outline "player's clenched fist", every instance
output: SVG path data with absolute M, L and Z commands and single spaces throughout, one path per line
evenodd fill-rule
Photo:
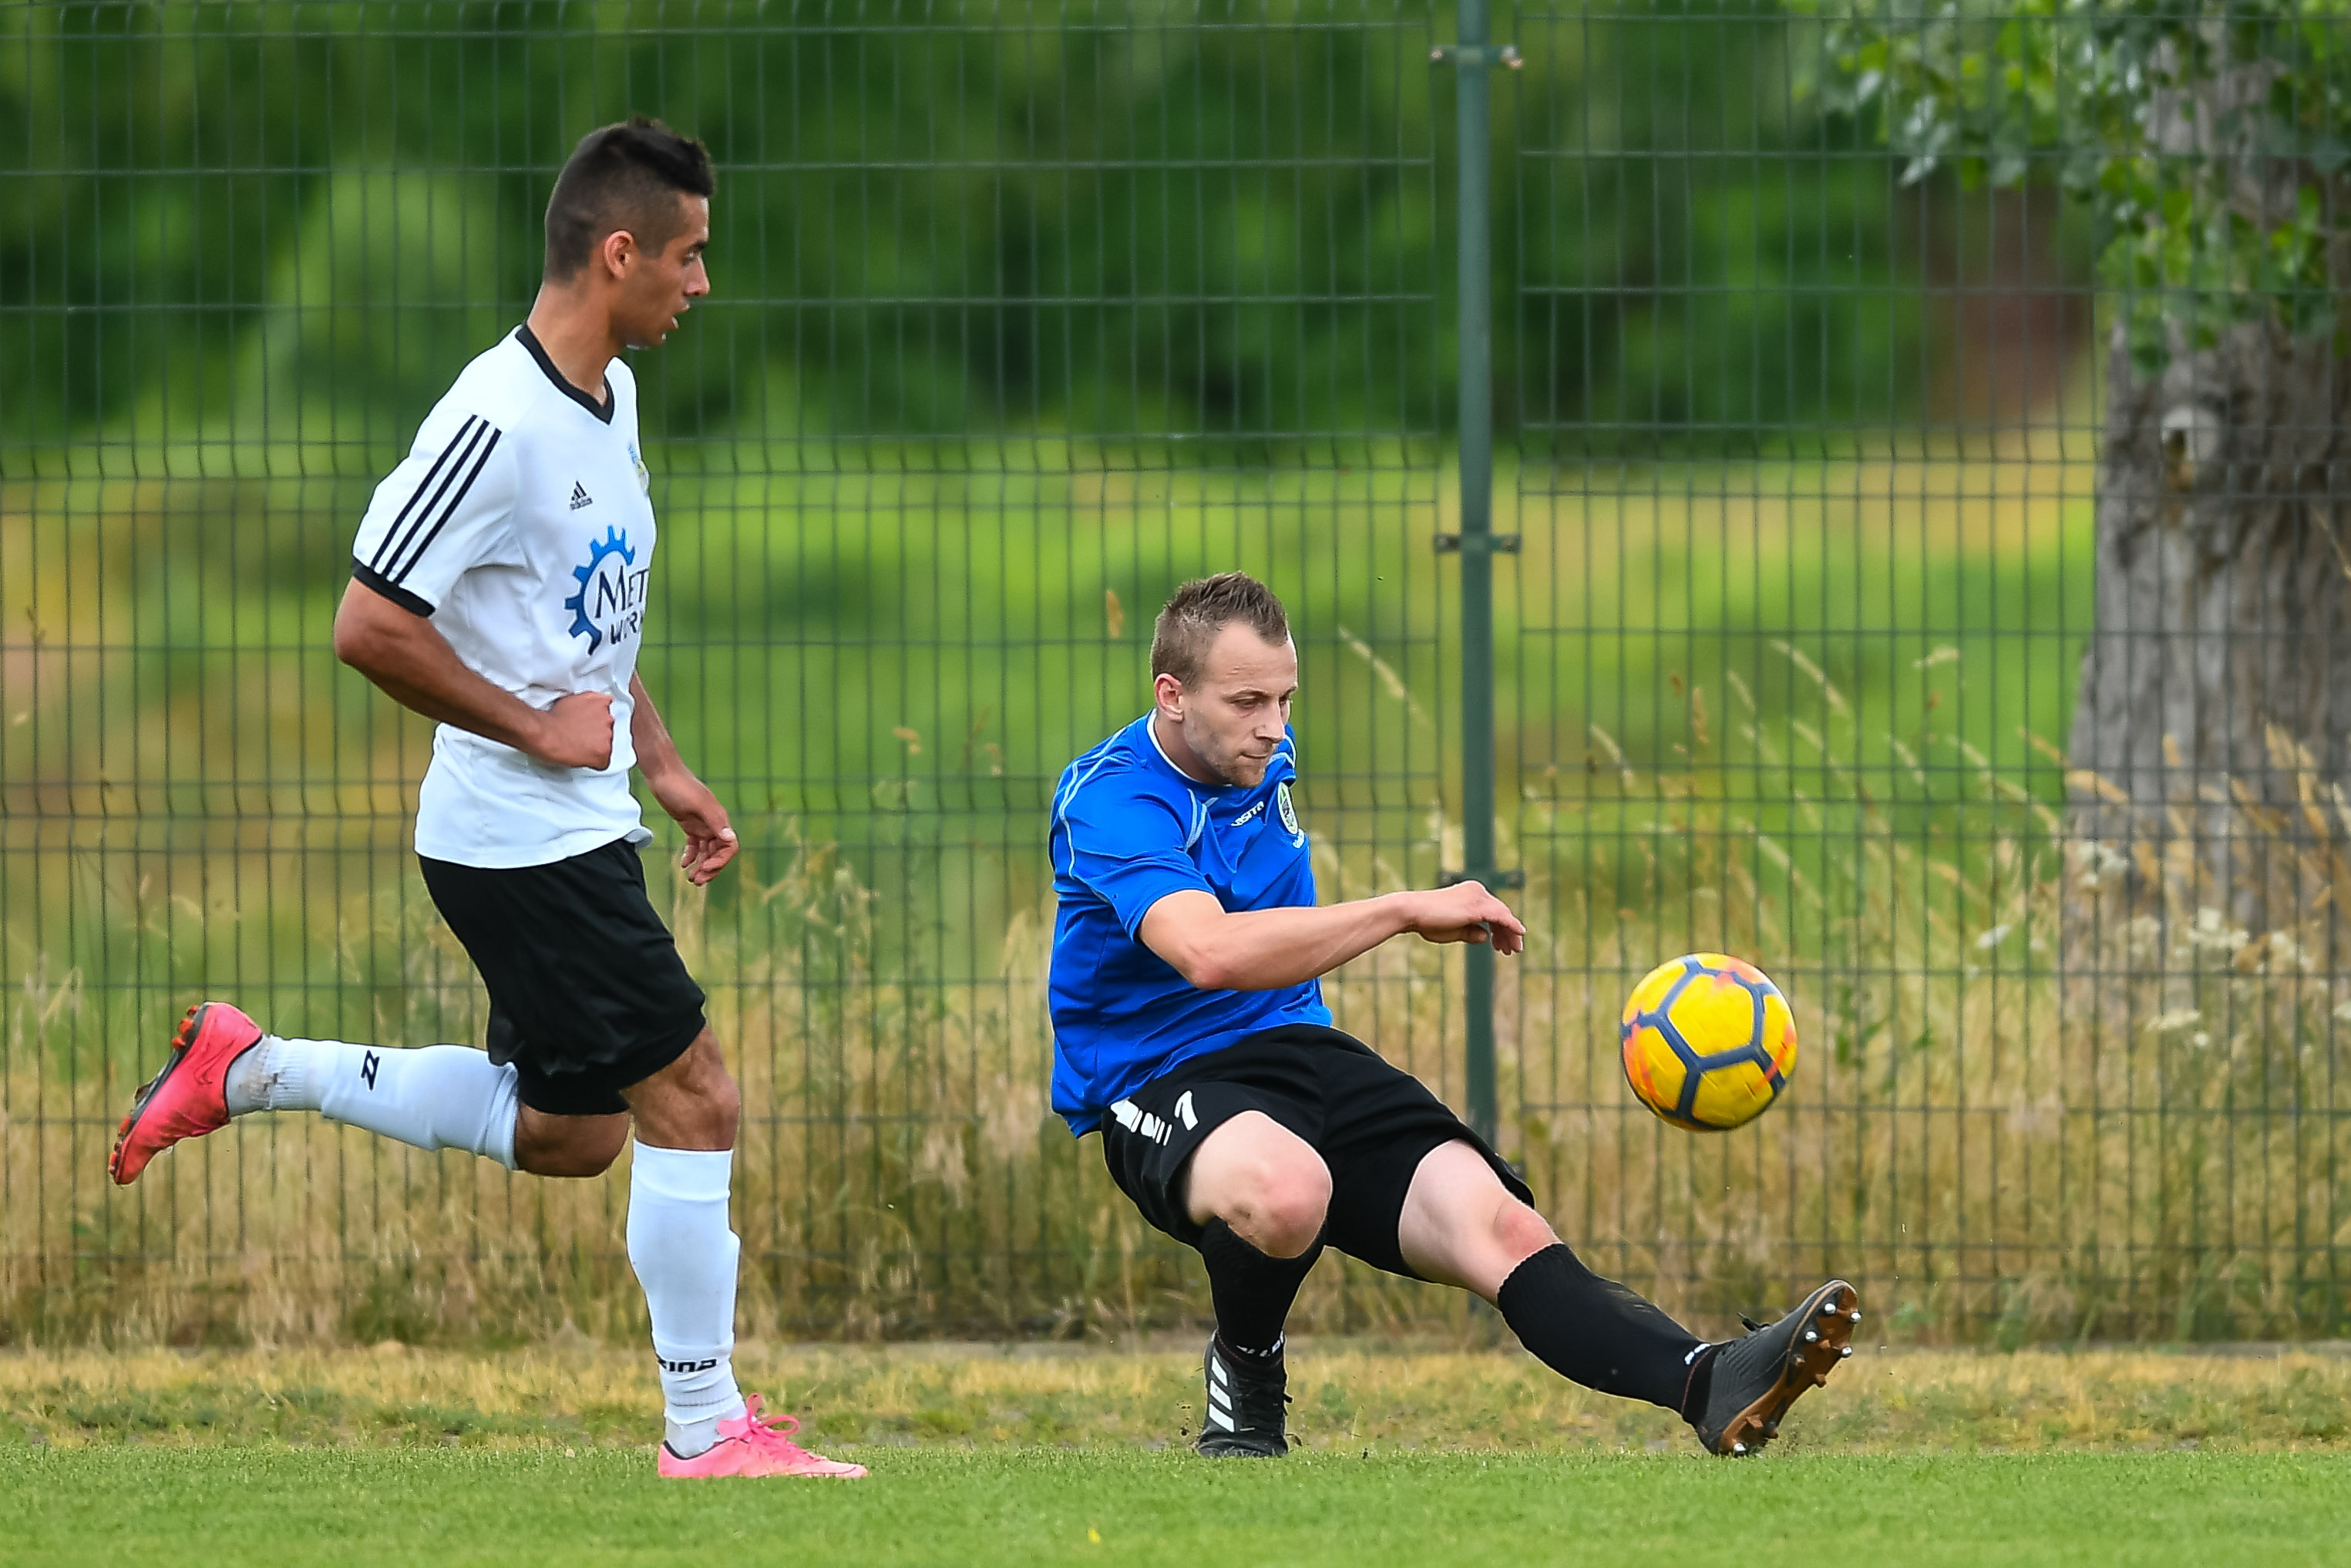
M 1480 945 L 1490 942 L 1498 954 L 1515 955 L 1524 948 L 1525 926 L 1509 907 L 1477 881 L 1466 881 L 1445 888 L 1411 894 L 1412 929 L 1430 942 Z
M 536 745 L 531 748 L 537 758 L 552 766 L 601 770 L 611 763 L 614 727 L 610 694 L 585 691 L 560 697 L 545 712 Z

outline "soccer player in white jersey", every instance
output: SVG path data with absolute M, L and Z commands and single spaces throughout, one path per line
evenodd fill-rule
M 738 1391 L 730 1368 L 738 1247 L 727 1209 L 740 1101 L 695 984 L 648 897 L 638 846 L 651 840 L 629 785 L 632 766 L 684 832 L 686 874 L 705 885 L 737 852 L 725 808 L 680 758 L 636 669 L 656 544 L 632 375 L 619 351 L 659 344 L 709 284 L 704 265 L 714 179 L 704 146 L 640 116 L 585 136 L 558 177 L 547 213 L 544 282 L 527 321 L 472 362 L 423 422 L 409 455 L 378 488 L 358 534 L 352 576 L 334 623 L 335 653 L 404 706 L 441 722 L 420 796 L 415 844 L 430 895 L 482 973 L 491 1001 L 486 1051 L 451 1044 L 414 1049 L 274 1037 L 225 1001 L 194 1006 L 120 1128 L 109 1169 L 125 1186 L 162 1149 L 256 1111 L 310 1111 L 426 1149 L 457 1146 L 540 1176 L 596 1176 L 635 1132 L 625 1243 L 648 1303 L 667 1420 L 657 1469 L 664 1477 L 865 1475 L 789 1442 L 790 1417 L 770 1419 Z

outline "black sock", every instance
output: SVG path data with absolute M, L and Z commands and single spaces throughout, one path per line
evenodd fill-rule
M 1207 1224 L 1197 1247 L 1207 1266 L 1220 1340 L 1228 1351 L 1260 1358 L 1271 1357 L 1281 1345 L 1284 1323 L 1300 1288 L 1323 1249 L 1320 1240 L 1296 1259 L 1278 1259 L 1268 1255 L 1235 1233 L 1220 1217 Z
M 1711 1375 L 1711 1354 L 1690 1358 L 1701 1343 L 1657 1307 L 1622 1284 L 1597 1277 L 1562 1242 L 1544 1249 L 1523 1260 L 1500 1287 L 1495 1302 L 1508 1324 L 1531 1354 L 1570 1380 L 1604 1393 L 1642 1399 L 1677 1412 L 1702 1407 L 1705 1389 L 1697 1385 L 1700 1375 Z

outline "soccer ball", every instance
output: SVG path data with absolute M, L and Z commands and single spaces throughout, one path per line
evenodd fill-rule
M 1791 1010 L 1779 988 L 1755 967 L 1736 957 L 1703 952 L 1674 959 L 1653 971 L 1635 987 L 1624 1009 L 1621 1037 L 1623 1067 L 1634 1094 L 1667 1123 L 1691 1131 L 1722 1131 L 1740 1126 L 1769 1107 L 1783 1090 L 1794 1066 L 1798 1044 Z

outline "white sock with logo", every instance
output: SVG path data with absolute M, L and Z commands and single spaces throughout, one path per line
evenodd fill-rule
M 308 1110 L 426 1150 L 460 1147 L 515 1169 L 515 1137 L 519 1102 L 516 1069 L 492 1063 L 485 1051 L 454 1044 L 405 1049 L 267 1036 L 232 1063 L 225 1086 L 232 1116 L 260 1111 Z
M 665 1441 L 680 1458 L 695 1458 L 717 1441 L 717 1422 L 741 1416 L 746 1408 L 730 1367 L 739 1243 L 727 1222 L 732 1152 L 665 1149 L 637 1142 L 632 1147 L 626 1235 L 628 1255 L 646 1297 L 665 1406 Z

